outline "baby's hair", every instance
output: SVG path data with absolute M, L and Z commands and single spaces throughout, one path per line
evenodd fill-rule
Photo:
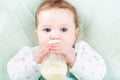
M 42 2 L 40 6 L 38 8 L 35 15 L 35 21 L 36 29 L 37 29 L 39 22 L 38 24 L 38 19 L 37 18 L 40 12 L 40 11 L 50 9 L 56 8 L 61 9 L 67 9 L 71 11 L 73 13 L 74 17 L 74 22 L 77 29 L 78 25 L 78 18 L 76 10 L 72 5 L 65 0 L 42 0 Z

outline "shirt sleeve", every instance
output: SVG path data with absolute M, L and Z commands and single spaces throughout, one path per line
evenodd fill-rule
M 34 61 L 32 49 L 31 51 L 30 47 L 23 47 L 12 59 L 8 62 L 7 66 L 8 74 L 9 74 L 10 80 L 38 80 L 39 76 L 40 76 L 39 69 L 39 65 Z
M 104 61 L 102 57 L 94 50 L 84 41 L 81 41 L 77 43 L 75 47 L 75 50 L 77 53 L 76 61 L 74 65 L 70 70 L 71 74 L 72 72 L 74 76 L 79 80 L 103 80 L 104 77 L 106 73 L 106 66 Z

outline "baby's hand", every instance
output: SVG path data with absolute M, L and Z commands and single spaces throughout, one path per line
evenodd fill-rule
M 74 65 L 76 58 L 76 53 L 74 49 L 75 48 L 71 48 L 73 47 L 65 43 L 60 41 L 61 42 L 58 42 L 51 44 L 51 46 L 50 50 L 54 53 L 59 54 L 59 53 L 63 55 L 67 63 L 72 67 Z
M 48 54 L 50 46 L 51 45 L 47 44 L 43 46 L 40 46 L 38 50 L 37 49 L 33 55 L 34 57 L 34 61 L 35 60 L 37 64 L 41 64 L 46 55 Z

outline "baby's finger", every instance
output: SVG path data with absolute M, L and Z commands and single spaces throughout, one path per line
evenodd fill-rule
M 46 50 L 42 52 L 39 56 L 38 63 L 42 63 L 42 62 L 46 55 L 47 57 L 49 50 Z
M 42 61 L 47 54 L 48 54 L 49 48 L 43 48 L 45 49 L 41 51 L 41 49 L 37 50 L 34 54 L 35 55 L 33 55 L 36 62 L 37 63 L 41 63 L 41 59 Z

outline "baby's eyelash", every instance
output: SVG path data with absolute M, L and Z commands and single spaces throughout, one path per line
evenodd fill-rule
M 48 32 L 52 31 L 51 30 L 50 28 L 44 28 L 43 31 Z
M 61 28 L 62 33 L 63 32 L 65 32 L 69 29 L 65 28 Z

